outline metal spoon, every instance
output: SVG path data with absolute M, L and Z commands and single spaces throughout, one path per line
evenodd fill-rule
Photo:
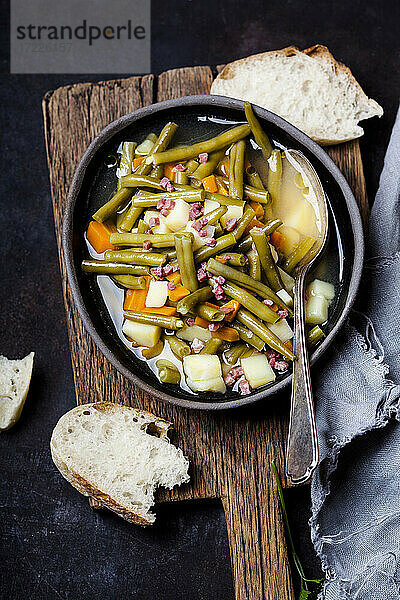
M 303 154 L 295 150 L 290 149 L 285 152 L 288 159 L 293 164 L 297 163 L 298 167 L 302 173 L 304 182 L 314 192 L 315 210 L 320 234 L 310 251 L 295 269 L 294 304 L 294 352 L 297 358 L 293 366 L 293 377 L 291 401 L 291 409 L 286 462 L 286 475 L 293 484 L 301 484 L 309 479 L 318 463 L 319 456 L 317 432 L 315 418 L 310 376 L 308 354 L 305 335 L 304 295 L 304 286 L 307 273 L 311 267 L 320 256 L 326 243 L 328 231 L 328 214 L 326 198 L 319 178 L 313 167 Z

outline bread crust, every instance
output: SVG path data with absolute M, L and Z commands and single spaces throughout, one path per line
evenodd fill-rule
M 107 494 L 103 492 L 90 481 L 79 474 L 63 460 L 57 451 L 53 433 L 50 444 L 52 458 L 54 463 L 64 478 L 83 495 L 92 497 L 98 501 L 106 508 L 114 512 L 126 520 L 137 525 L 144 526 L 152 525 L 155 519 L 147 519 L 120 504 Z M 172 423 L 156 416 L 150 412 L 130 407 L 124 405 L 123 408 L 131 411 L 137 417 L 142 417 L 146 418 L 149 424 L 154 424 L 160 437 L 169 442 L 168 432 L 172 427 Z M 100 403 L 83 404 L 77 407 L 70 412 L 82 410 L 83 411 L 88 408 L 96 410 L 103 413 L 112 413 L 120 410 L 123 406 L 115 403 L 106 402 Z

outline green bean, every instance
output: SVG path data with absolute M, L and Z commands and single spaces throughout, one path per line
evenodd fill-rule
M 198 250 L 194 254 L 194 258 L 196 263 L 200 263 L 228 248 L 234 246 L 236 242 L 235 236 L 231 233 L 230 233 L 217 238 L 215 246 L 204 246 Z
M 161 132 L 152 150 L 153 153 L 164 152 L 171 142 L 179 126 L 172 122 L 168 122 L 164 127 Z M 145 161 L 136 169 L 136 174 L 141 175 L 148 175 L 152 169 L 152 166 Z
M 176 261 L 177 259 L 177 254 L 175 249 L 167 249 L 164 253 L 166 257 L 168 262 L 174 260 Z
M 235 186 L 235 163 L 236 157 L 237 145 L 236 143 L 231 146 L 229 154 L 229 178 L 228 183 L 229 195 L 233 197 L 233 193 Z
M 260 228 L 261 231 L 264 231 L 268 236 L 272 233 L 282 225 L 282 221 L 279 219 L 275 219 L 267 222 L 263 228 Z M 239 242 L 238 241 L 237 250 L 240 252 L 247 252 L 251 248 L 252 244 L 252 239 L 250 233 L 248 235 Z
M 212 338 L 206 342 L 204 347 L 202 349 L 199 354 L 217 354 L 218 352 L 221 348 L 223 344 L 223 341 L 219 339 L 213 338 Z
M 253 250 L 247 252 L 247 256 L 249 263 L 249 275 L 253 280 L 261 281 L 261 264 L 259 256 L 257 252 Z
M 200 303 L 194 309 L 198 316 L 206 320 L 210 321 L 214 321 L 218 322 L 224 320 L 225 314 L 221 311 L 206 304 Z
M 181 379 L 181 375 L 175 365 L 170 364 L 174 367 L 172 368 L 164 366 L 158 366 L 159 360 L 156 364 L 158 371 L 158 377 L 162 383 L 170 383 L 175 384 L 180 383 Z
M 242 305 L 261 319 L 270 323 L 276 323 L 279 319 L 278 314 L 257 299 L 246 290 L 226 280 L 221 287 L 227 295 L 237 301 Z M 209 279 L 210 283 L 215 284 L 215 280 Z
M 133 196 L 131 205 L 128 210 L 124 212 L 124 215 L 119 224 L 117 222 L 117 228 L 122 232 L 130 232 L 138 218 L 139 218 L 144 210 L 140 207 L 135 207 L 133 200 L 142 196 L 146 192 L 140 190 Z
M 137 233 L 139 234 L 143 234 L 147 233 L 149 229 L 149 225 L 144 220 L 140 219 L 137 225 Z
M 250 233 L 256 247 L 260 260 L 263 271 L 267 279 L 269 286 L 276 292 L 277 292 L 284 288 L 280 275 L 272 255 L 270 246 L 265 233 L 258 228 L 253 228 Z
M 118 231 L 120 231 L 120 228 L 123 221 L 130 207 L 130 203 L 128 200 L 128 203 L 121 209 L 117 212 L 116 217 L 116 226 Z
M 218 164 L 223 158 L 225 154 L 225 148 L 217 151 L 210 154 L 207 161 L 204 163 L 200 163 L 197 169 L 191 174 L 191 178 L 196 179 L 200 181 L 214 172 Z
M 158 201 L 164 198 L 175 201 L 181 199 L 189 203 L 199 202 L 203 202 L 205 198 L 205 194 L 204 190 L 194 190 L 190 191 L 186 191 L 172 192 L 164 194 L 144 194 L 139 197 L 134 197 L 132 200 L 132 205 L 136 207 L 152 207 L 157 206 Z
M 176 171 L 175 173 L 174 171 L 173 179 L 174 183 L 187 185 L 189 182 L 189 178 L 188 174 L 184 171 Z
M 238 198 L 243 201 L 243 184 L 244 170 L 245 152 L 246 144 L 244 140 L 239 140 L 236 145 L 236 149 L 234 167 L 234 186 L 232 192 L 230 187 L 229 190 L 229 194 L 231 197 Z
M 309 330 L 307 334 L 307 343 L 310 348 L 315 346 L 319 341 L 325 337 L 325 335 L 322 329 L 318 326 L 318 325 Z
M 193 174 L 199 166 L 200 163 L 196 160 L 194 159 L 190 159 L 186 164 L 186 170 L 185 172 L 189 175 Z
M 160 338 L 157 343 L 153 346 L 148 348 L 144 348 L 141 352 L 143 357 L 147 359 L 151 359 L 159 355 L 160 355 L 164 348 L 164 341 Z
M 272 146 L 270 141 L 267 135 L 262 128 L 260 123 L 255 115 L 252 107 L 249 102 L 245 102 L 244 106 L 246 118 L 248 122 L 255 140 L 257 144 L 261 149 L 264 157 L 266 161 L 267 161 L 271 154 L 272 150 Z
M 226 255 L 220 255 L 215 257 L 216 260 L 223 263 L 224 264 L 228 263 L 229 265 L 237 267 L 241 267 L 245 266 L 246 262 L 246 258 L 244 254 L 232 252 L 229 251 Z M 227 257 L 225 262 L 224 256 L 225 257 Z
M 146 280 L 144 276 L 138 276 L 140 277 L 129 275 L 115 275 L 111 278 L 118 284 L 125 288 L 130 289 L 144 289 L 146 286 Z
M 215 223 L 215 230 L 214 235 L 215 239 L 219 238 L 224 235 L 224 231 L 220 223 Z
M 174 233 L 175 248 L 177 253 L 177 258 L 181 276 L 182 285 L 191 292 L 195 291 L 198 287 L 197 275 L 193 255 L 192 242 L 193 238 L 187 233 Z
M 163 152 L 155 152 L 145 160 L 156 165 L 162 163 L 175 162 L 191 159 L 196 157 L 200 154 L 205 152 L 210 153 L 221 149 L 247 136 L 250 131 L 250 127 L 246 124 L 232 128 L 213 138 L 192 145 L 173 148 Z
M 237 362 L 244 352 L 246 352 L 248 348 L 246 344 L 237 342 L 232 347 L 225 351 L 224 358 L 229 365 L 233 365 Z M 264 342 L 263 344 L 262 348 L 264 346 Z
M 141 175 L 137 174 L 136 170 L 135 173 L 125 176 L 121 178 L 121 182 L 124 188 L 131 188 L 140 187 L 153 188 L 165 191 L 161 185 L 159 179 L 153 177 Z
M 164 175 L 164 165 L 159 165 L 152 168 L 149 174 L 152 177 L 158 179 L 162 179 Z
M 129 275 L 140 276 L 149 274 L 147 267 L 123 263 L 116 263 L 92 259 L 82 261 L 82 270 L 86 272 L 101 274 L 116 275 Z
M 97 222 L 102 223 L 108 219 L 116 213 L 118 209 L 122 206 L 128 201 L 132 194 L 132 190 L 126 187 L 123 187 L 117 191 L 107 203 L 102 206 L 93 214 L 92 218 Z
M 127 233 L 112 233 L 110 236 L 110 243 L 117 246 L 130 246 L 132 247 L 137 246 L 142 247 L 144 241 L 150 241 L 153 248 L 164 248 L 174 246 L 174 234 L 149 234 Z
M 164 341 L 168 341 L 170 348 L 172 352 L 178 359 L 182 360 L 184 356 L 191 354 L 191 350 L 188 344 L 182 340 L 181 340 L 174 335 L 163 336 Z
M 246 174 L 248 185 L 254 188 L 265 191 L 265 188 L 263 183 L 259 174 L 253 166 L 251 166 L 246 170 Z
M 203 216 L 202 216 L 195 220 L 197 221 L 201 220 L 199 219 L 207 218 L 207 225 L 213 225 L 219 221 L 220 219 L 227 211 L 228 210 L 226 206 L 219 206 L 221 207 L 215 209 Z
M 112 262 L 124 263 L 140 265 L 145 265 L 150 267 L 161 266 L 165 264 L 166 260 L 166 256 L 163 254 L 154 253 L 145 251 L 138 251 L 127 249 L 129 250 L 107 250 L 104 255 L 105 260 Z
M 274 204 L 276 206 L 279 201 L 280 197 L 280 191 L 282 175 L 282 161 L 281 152 L 278 150 L 274 150 L 271 155 L 269 162 L 268 180 L 268 184 L 267 186 Z
M 244 205 L 244 202 L 236 198 L 233 198 L 229 196 L 226 196 L 222 194 L 210 192 L 206 192 L 205 196 L 206 198 L 214 201 L 219 203 L 220 205 L 229 206 L 231 205 L 242 206 Z
M 120 178 L 125 175 L 132 173 L 132 164 L 135 152 L 135 149 L 137 145 L 135 142 L 124 142 L 122 147 L 122 151 L 119 166 L 119 171 L 118 190 L 122 188 Z
M 244 192 L 244 196 L 248 198 L 249 200 L 253 200 L 258 202 L 262 204 L 270 204 L 271 198 L 269 192 L 264 190 L 258 189 L 254 187 L 245 184 L 243 188 Z M 222 178 L 222 180 L 225 184 L 229 184 L 229 180 L 226 178 Z
M 266 343 L 257 335 L 242 324 L 235 321 L 231 325 L 238 333 L 241 340 L 247 343 L 257 349 L 258 351 L 262 351 Z M 242 354 L 238 358 L 242 358 L 247 351 L 246 347 Z
M 136 150 L 136 154 L 140 156 L 145 156 L 149 154 L 153 149 L 155 144 L 157 141 L 158 137 L 157 135 L 153 133 L 149 133 L 143 141 L 139 145 Z
M 265 342 L 274 350 L 280 353 L 285 357 L 291 360 L 295 360 L 295 356 L 291 350 L 271 331 L 257 318 L 252 314 L 246 310 L 242 309 L 239 309 L 237 316 L 238 321 L 244 325 Z
M 129 311 L 123 311 L 124 317 L 130 320 L 140 323 L 144 324 L 148 324 L 158 326 L 168 329 L 175 330 L 182 328 L 184 324 L 183 320 L 177 317 L 173 316 L 168 316 L 157 314 Z
M 178 302 L 177 307 L 177 311 L 181 314 L 185 315 L 190 312 L 191 312 L 195 305 L 199 303 L 204 302 L 208 300 L 212 297 L 212 289 L 208 286 L 200 288 L 190 294 L 186 296 Z
M 296 245 L 290 254 L 285 260 L 282 266 L 283 270 L 290 274 L 294 269 L 307 255 L 314 245 L 316 240 L 308 235 Z
M 255 217 L 255 211 L 251 207 L 247 207 L 244 212 L 242 216 L 238 221 L 235 228 L 232 233 L 238 241 L 242 236 L 247 228 Z
M 254 279 L 245 273 L 240 272 L 239 270 L 220 263 L 214 259 L 210 258 L 207 263 L 206 270 L 217 276 L 221 275 L 226 279 L 235 283 L 237 283 L 263 297 L 271 300 L 280 307 L 288 311 L 290 317 L 293 315 L 292 310 L 281 300 L 277 294 L 262 282 Z

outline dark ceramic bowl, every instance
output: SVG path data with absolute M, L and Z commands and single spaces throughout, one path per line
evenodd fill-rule
M 123 139 L 142 139 L 151 131 L 160 131 L 166 121 L 176 121 L 180 127 L 175 142 L 193 143 L 193 139 L 215 135 L 222 126 L 219 121 L 244 122 L 243 102 L 224 97 L 203 95 L 185 97 L 156 104 L 140 109 L 117 120 L 106 127 L 87 149 L 74 175 L 65 212 L 63 234 L 63 246 L 69 281 L 75 302 L 88 332 L 109 361 L 123 374 L 144 390 L 164 400 L 184 407 L 209 410 L 234 408 L 262 400 L 291 385 L 291 374 L 282 375 L 272 384 L 243 397 L 231 391 L 222 397 L 214 394 L 193 395 L 176 386 L 161 384 L 144 362 L 139 359 L 121 341 L 105 306 L 94 277 L 83 273 L 80 268 L 81 261 L 87 254 L 84 235 L 91 214 L 108 199 L 115 186 L 115 170 L 105 167 L 106 157 L 114 153 Z M 328 198 L 330 209 L 330 244 L 327 252 L 329 268 L 335 270 L 336 288 L 335 304 L 331 307 L 329 321 L 325 329 L 327 336 L 312 354 L 311 364 L 320 358 L 328 347 L 343 324 L 355 299 L 362 270 L 364 245 L 361 218 L 353 195 L 344 177 L 322 148 L 293 126 L 278 116 L 256 106 L 255 111 L 269 136 L 282 146 L 300 150 L 311 161 L 321 180 Z

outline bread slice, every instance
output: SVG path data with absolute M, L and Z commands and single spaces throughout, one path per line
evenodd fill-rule
M 293 46 L 280 50 L 253 55 L 226 65 L 214 81 L 210 93 L 249 101 L 267 109 L 281 116 L 321 144 L 329 145 L 357 138 L 364 133 L 358 122 L 374 116 L 382 116 L 383 110 L 376 101 L 368 98 L 348 68 L 335 60 L 326 46 L 316 45 L 303 51 Z
M 112 403 L 95 403 L 76 407 L 61 417 L 54 429 L 50 442 L 53 461 L 64 477 L 82 494 L 93 497 L 105 506 L 130 522 L 145 526 L 150 525 L 155 521 L 155 514 L 149 511 L 154 502 L 154 493 L 157 486 L 161 486 L 171 489 L 176 485 L 189 481 L 188 470 L 189 463 L 180 449 L 170 443 L 167 433 L 171 427 L 170 423 L 148 412 Z
M 32 373 L 34 353 L 32 352 L 21 360 L 10 360 L 4 356 L 0 356 L 0 431 L 6 430 L 13 426 L 19 419 L 28 393 Z

